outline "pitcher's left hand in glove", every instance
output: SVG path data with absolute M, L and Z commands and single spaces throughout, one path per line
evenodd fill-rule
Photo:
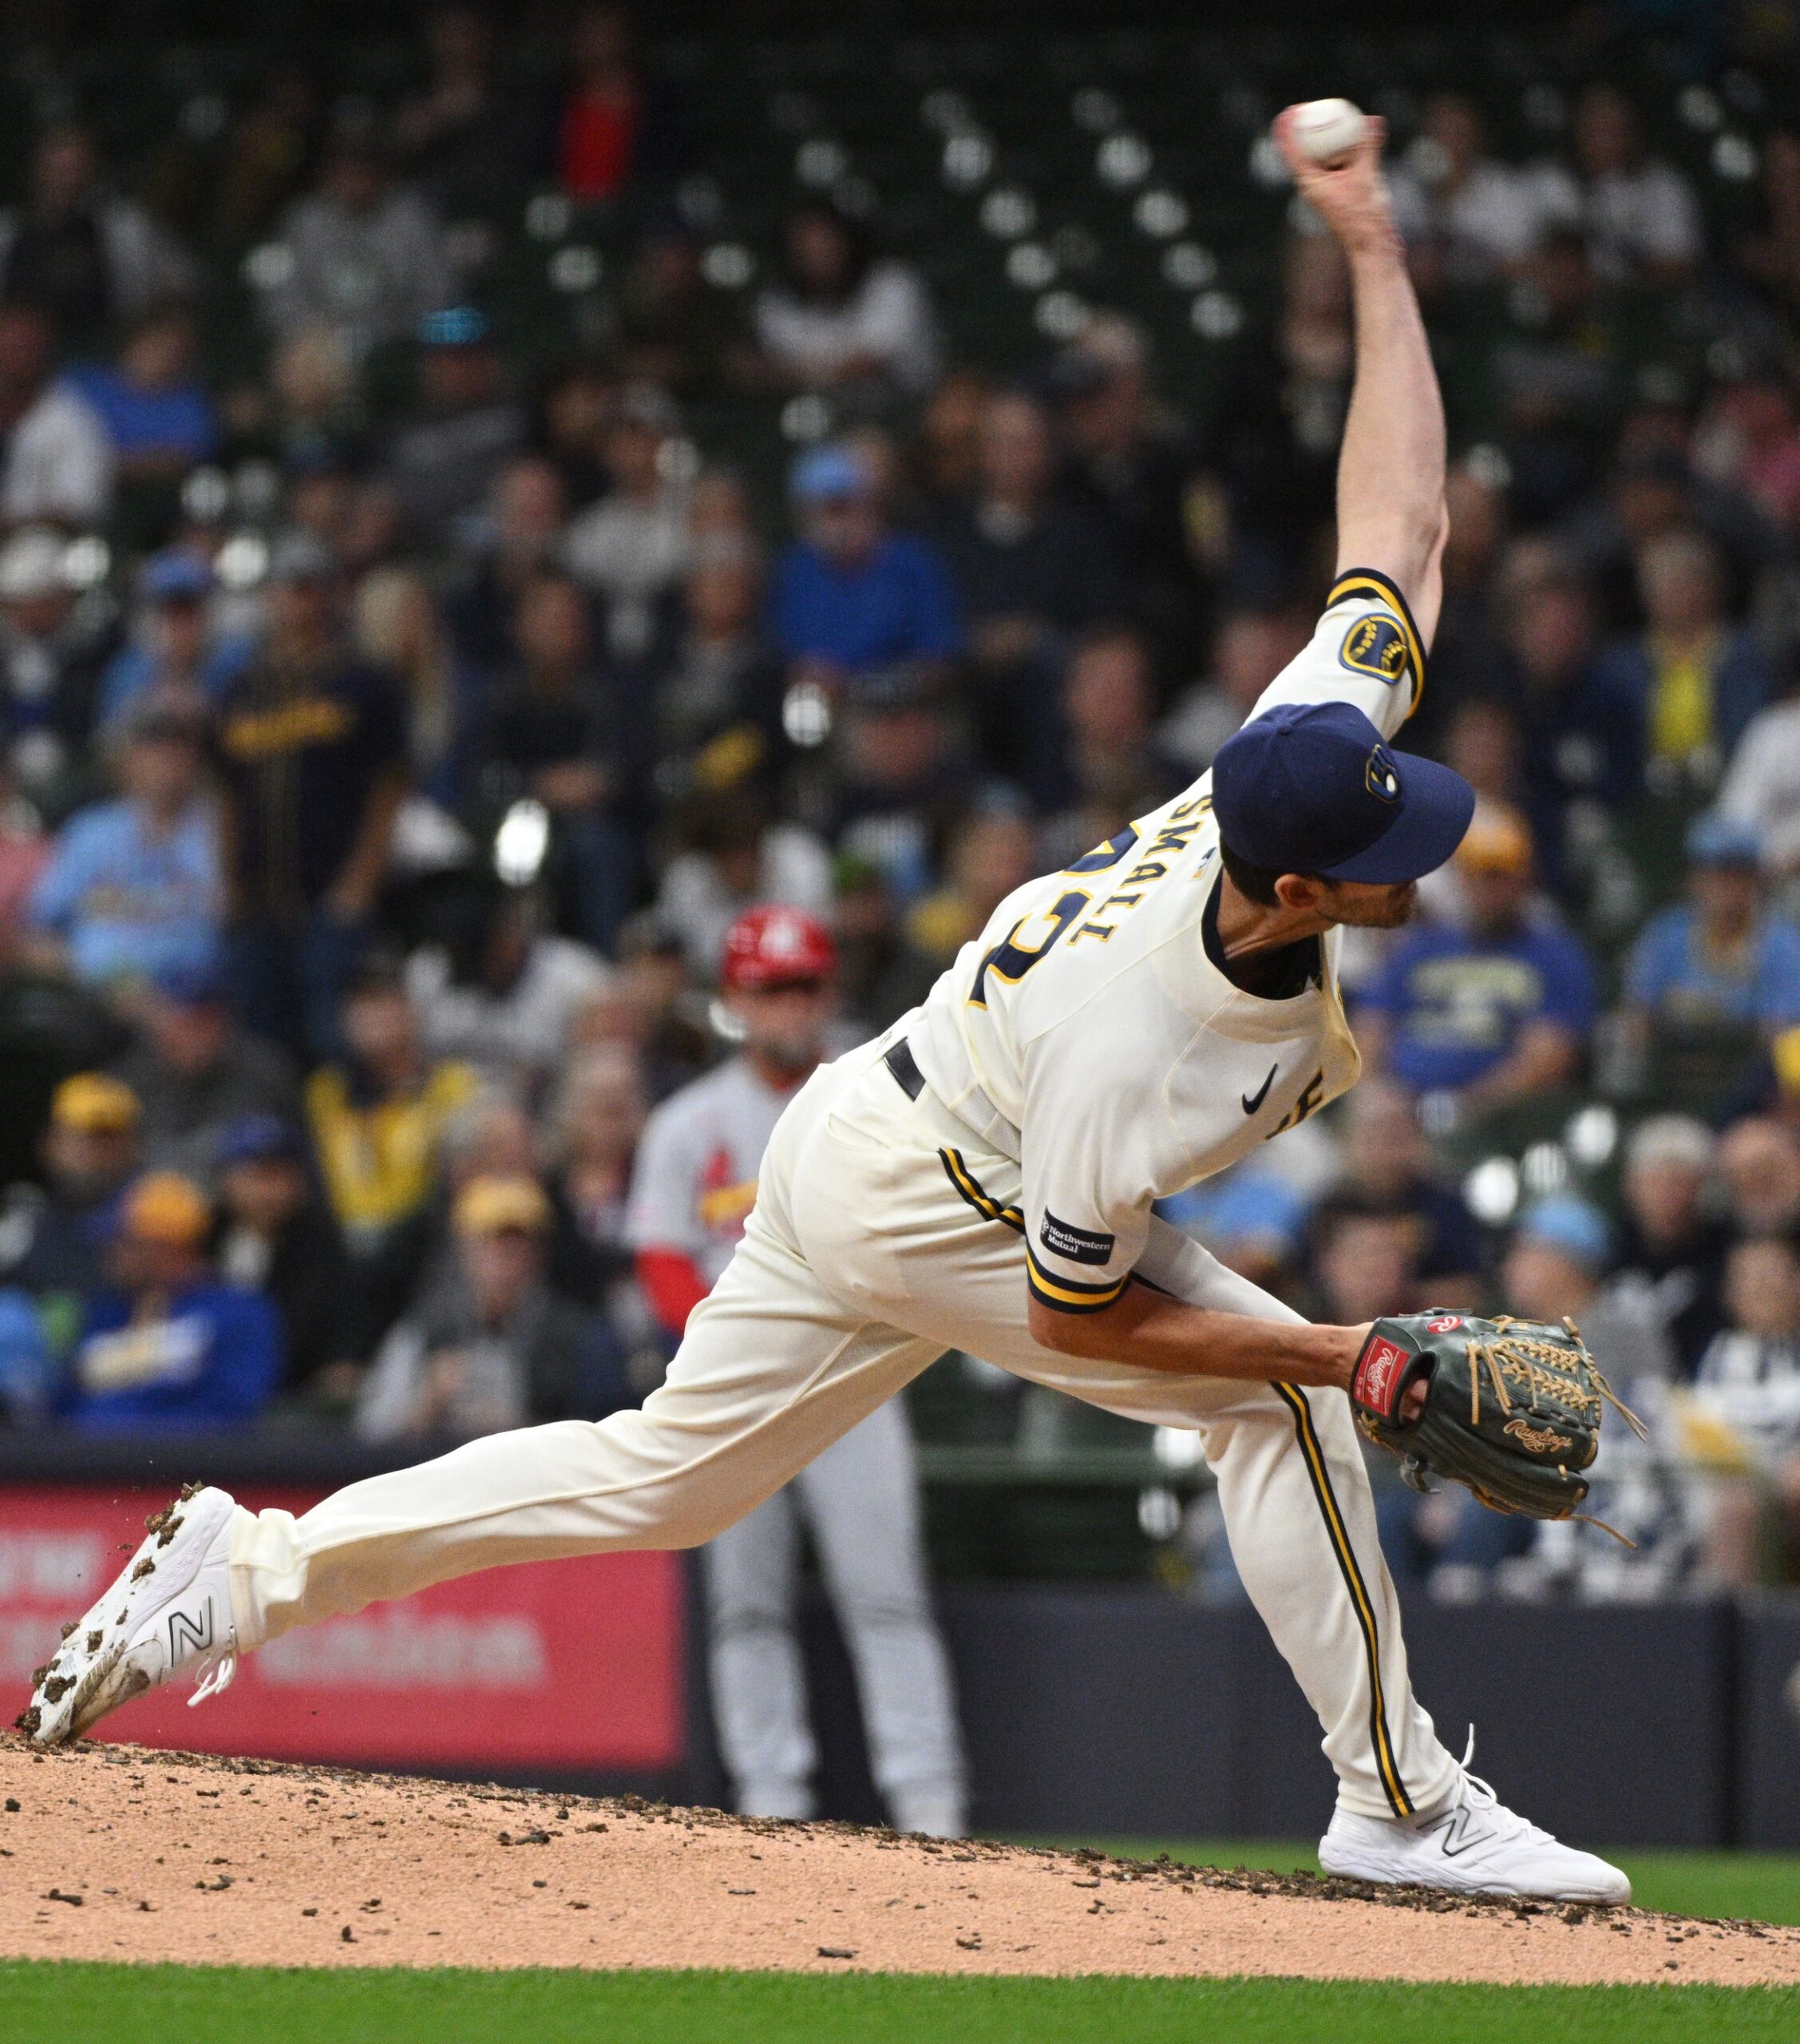
M 1597 1452 L 1603 1409 L 1610 1403 L 1642 1436 L 1642 1425 L 1618 1402 L 1572 1322 L 1559 1325 L 1434 1311 L 1375 1321 L 1355 1364 L 1350 1392 L 1358 1422 L 1367 1436 L 1402 1456 L 1405 1480 L 1422 1491 L 1431 1473 L 1462 1481 L 1491 1509 L 1547 1519 L 1570 1518 L 1588 1493 L 1584 1476 Z M 1404 1418 L 1409 1388 L 1424 1382 L 1424 1404 L 1410 1420 Z

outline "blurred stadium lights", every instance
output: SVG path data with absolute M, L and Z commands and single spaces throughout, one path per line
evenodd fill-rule
M 1181 232 L 1190 218 L 1186 204 L 1177 193 L 1161 187 L 1144 191 L 1133 205 L 1133 220 L 1141 232 L 1162 240 Z
M 572 295 L 590 291 L 599 287 L 603 267 L 599 252 L 591 248 L 572 245 L 558 249 L 551 257 L 547 272 L 552 288 Z
M 183 104 L 179 117 L 181 131 L 189 140 L 204 144 L 216 141 L 224 132 L 231 112 L 225 97 L 215 92 L 192 93 Z
M 1194 331 L 1204 339 L 1216 342 L 1229 339 L 1240 332 L 1244 323 L 1243 310 L 1238 301 L 1228 292 L 1216 290 L 1204 292 L 1193 301 L 1189 316 Z
M 1249 151 L 1248 171 L 1252 180 L 1264 188 L 1277 189 L 1291 183 L 1290 174 L 1271 136 L 1264 132 L 1257 136 Z
M 1560 1143 L 1546 1140 L 1531 1144 L 1525 1151 L 1519 1162 L 1519 1173 L 1524 1190 L 1535 1198 L 1541 1198 L 1565 1190 L 1570 1180 L 1569 1156 Z
M 1756 177 L 1759 158 L 1755 145 L 1745 137 L 1731 132 L 1718 136 L 1711 152 L 1714 172 L 1723 180 L 1746 184 Z
M 1569 1155 L 1585 1170 L 1603 1169 L 1616 1151 L 1620 1134 L 1619 1119 L 1612 1107 L 1596 1103 L 1580 1109 L 1572 1115 L 1564 1131 L 1564 1142 Z
M 798 682 L 788 687 L 782 701 L 781 716 L 783 731 L 792 744 L 811 750 L 824 744 L 830 734 L 833 720 L 831 703 L 825 690 L 815 682 Z
M 1683 89 L 1677 100 L 1678 113 L 1686 126 L 1708 133 L 1717 131 L 1723 124 L 1725 112 L 1718 94 L 1706 86 L 1695 85 Z
M 1072 291 L 1062 290 L 1050 291 L 1039 299 L 1035 311 L 1035 324 L 1046 336 L 1060 343 L 1076 339 L 1090 322 L 1093 312 L 1085 301 Z
M 1161 1542 L 1173 1539 L 1181 1527 L 1182 1512 L 1180 1501 L 1173 1491 L 1159 1485 L 1141 1491 L 1137 1502 L 1137 1519 L 1139 1529 L 1148 1539 Z
M 528 236 L 542 241 L 559 240 L 568 232 L 573 212 L 570 200 L 561 193 L 540 193 L 528 201 L 524 209 L 524 224 Z
M 1071 115 L 1077 125 L 1092 133 L 1103 133 L 1118 125 L 1122 117 L 1118 101 L 1110 93 L 1097 87 L 1087 87 L 1076 93 L 1071 103 Z
M 805 394 L 793 398 L 781 409 L 781 429 L 785 438 L 798 442 L 810 442 L 821 438 L 832 430 L 832 413 L 825 399 L 816 394 Z
M 846 176 L 850 164 L 848 153 L 839 141 L 828 137 L 813 137 L 804 142 L 796 153 L 795 175 L 797 182 L 813 188 L 821 189 L 832 188 Z
M 1510 486 L 1513 471 L 1511 460 L 1500 447 L 1484 442 L 1471 446 L 1463 456 L 1462 465 L 1474 479 L 1494 492 L 1504 491 Z
M 1011 283 L 1023 289 L 1040 291 L 1054 281 L 1058 271 L 1055 259 L 1043 244 L 1035 241 L 1020 242 L 1007 254 L 1005 271 Z
M 231 477 L 232 498 L 240 515 L 257 522 L 271 522 L 279 510 L 283 479 L 279 465 L 268 460 L 251 459 L 239 463 Z
M 1173 244 L 1164 253 L 1161 271 L 1167 283 L 1178 290 L 1197 290 L 1213 284 L 1218 275 L 1218 262 L 1211 251 L 1190 241 Z
M 1102 181 L 1120 189 L 1141 184 L 1153 167 L 1153 155 L 1147 143 L 1138 135 L 1127 132 L 1111 135 L 1102 144 L 1096 157 L 1096 172 Z
M 224 517 L 231 501 L 231 487 L 224 472 L 216 466 L 209 465 L 193 469 L 181 485 L 180 504 L 184 515 L 198 524 L 214 524 Z
M 702 272 L 706 282 L 716 288 L 738 290 L 747 286 L 755 274 L 755 259 L 749 249 L 739 243 L 722 242 L 708 248 L 702 258 Z
M 509 806 L 495 835 L 493 865 L 497 876 L 506 885 L 523 888 L 534 883 L 542 869 L 550 846 L 550 815 L 544 803 L 532 798 L 520 798 Z
M 1517 1207 L 1520 1194 L 1520 1172 L 1517 1166 L 1511 1158 L 1497 1155 L 1484 1159 L 1468 1173 L 1463 1182 L 1463 1195 L 1470 1210 L 1484 1225 L 1497 1227 L 1508 1222 Z
M 986 231 L 997 238 L 1011 240 L 1031 232 L 1036 223 L 1038 208 L 1031 195 L 1018 187 L 997 187 L 983 199 L 979 212 L 980 224 Z
M 73 539 L 64 550 L 61 562 L 61 575 L 66 585 L 74 590 L 90 589 L 104 581 L 110 571 L 113 555 L 106 542 L 97 536 L 90 535 Z
M 688 227 L 702 231 L 716 228 L 724 217 L 724 198 L 718 181 L 710 176 L 695 175 L 683 179 L 676 192 L 676 208 L 682 220 Z
M 972 128 L 954 133 L 945 143 L 942 161 L 942 173 L 944 182 L 956 188 L 970 189 L 984 182 L 992 167 L 995 156 L 992 143 L 983 131 Z
M 258 534 L 245 533 L 234 535 L 220 547 L 214 562 L 214 570 L 219 583 L 227 590 L 241 591 L 254 588 L 267 576 L 271 553 L 267 541 Z
M 277 290 L 287 283 L 295 272 L 295 259 L 292 251 L 284 242 L 273 241 L 257 245 L 243 259 L 243 272 L 245 280 L 260 292 Z
M 938 88 L 927 93 L 921 104 L 920 116 L 924 124 L 947 135 L 974 125 L 969 105 L 961 94 L 948 88 Z
M 675 434 L 665 439 L 658 450 L 656 465 L 659 474 L 667 482 L 684 485 L 692 483 L 703 464 L 701 450 L 694 441 L 684 434 Z

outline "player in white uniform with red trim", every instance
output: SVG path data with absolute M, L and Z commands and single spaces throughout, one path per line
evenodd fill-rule
M 912 1446 L 903 1400 L 892 1399 L 826 1448 L 788 1485 L 718 1535 L 702 1552 L 714 1714 L 738 1808 L 748 1814 L 793 1819 L 812 1815 L 817 1748 L 809 1725 L 803 1666 L 795 1626 L 801 1523 L 807 1526 L 854 1668 L 873 1777 L 899 1830 L 951 1836 L 965 1828 L 964 1770 L 947 1660 L 930 1607 Z M 627 1223 L 641 1281 L 660 1325 L 678 1338 L 691 1313 L 728 1266 L 753 1207 L 763 1154 L 793 1093 L 821 1063 L 831 1016 L 836 949 L 825 925 L 800 909 L 773 905 L 750 910 L 731 925 L 723 947 L 723 997 L 744 1034 L 740 1053 L 666 1099 L 650 1117 L 637 1153 Z
M 744 1240 L 642 1411 L 485 1438 L 433 1463 L 349 1487 L 303 1516 L 247 1513 L 216 1490 L 186 1499 L 143 1556 L 56 1656 L 24 1720 L 40 1744 L 73 1737 L 135 1689 L 205 1661 L 216 1683 L 239 1653 L 290 1629 L 491 1565 L 611 1548 L 698 1544 L 745 1515 L 951 1346 L 1122 1414 L 1200 1432 L 1244 1584 L 1318 1715 L 1339 1790 L 1320 1859 L 1331 1871 L 1371 1880 L 1606 1902 L 1629 1897 L 1624 1876 L 1515 1816 L 1444 1748 L 1414 1697 L 1347 1393 L 1368 1329 L 1308 1325 L 1153 1215 L 1153 1201 L 1229 1163 L 1353 1083 L 1358 1061 L 1335 987 L 1336 925 L 1404 922 L 1418 876 L 1446 859 L 1468 823 L 1473 794 L 1449 770 L 1387 748 L 1418 693 L 1442 596 L 1443 411 L 1379 170 L 1381 124 L 1344 165 L 1317 168 L 1292 147 L 1284 114 L 1276 134 L 1302 192 L 1344 246 L 1353 283 L 1358 362 L 1338 477 L 1339 576 L 1315 636 L 1193 789 L 1069 869 L 1019 889 L 917 1010 L 885 1037 L 820 1069 L 795 1097 L 771 1139 Z

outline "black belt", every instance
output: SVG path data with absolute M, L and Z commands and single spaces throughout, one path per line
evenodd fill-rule
M 926 1082 L 906 1041 L 902 1039 L 890 1047 L 884 1055 L 884 1062 L 897 1083 L 910 1099 L 916 1100 L 924 1089 Z

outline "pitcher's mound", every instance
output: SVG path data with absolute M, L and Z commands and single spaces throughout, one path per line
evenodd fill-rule
M 1062 1974 L 1251 1974 L 1503 1982 L 1800 1983 L 1800 1929 L 1375 1891 L 1351 1883 L 1122 1861 L 1096 1855 L 928 1841 L 853 1828 L 742 1820 L 713 1812 L 97 1745 L 38 1757 L 10 1738 L 0 1749 L 0 1949 L 6 1955 L 217 1963 L 703 1967 Z

